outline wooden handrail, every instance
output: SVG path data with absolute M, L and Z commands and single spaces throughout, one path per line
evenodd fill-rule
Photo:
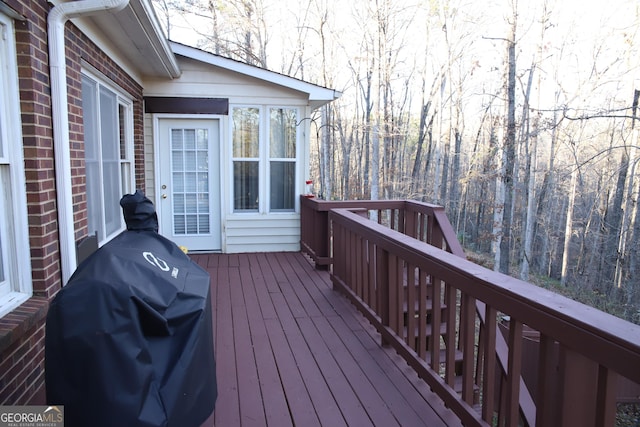
M 640 384 L 640 327 L 538 287 L 476 265 L 460 257 L 463 253 L 441 208 L 417 202 L 393 201 L 325 202 L 314 201 L 300 205 L 326 213 L 326 259 L 332 263 L 332 280 L 336 289 L 342 290 L 379 330 L 384 343 L 392 345 L 460 418 L 467 425 L 489 425 L 497 415 L 500 425 L 511 425 L 519 420 L 526 425 L 577 425 L 612 426 L 615 415 L 615 378 L 619 375 Z M 538 384 L 529 409 L 522 404 L 522 394 L 528 392 L 521 377 L 524 327 L 539 333 Z M 505 338 L 497 331 L 497 316 L 508 316 L 509 324 Z M 353 207 L 377 213 L 375 222 L 350 211 Z M 506 359 L 501 361 L 494 355 L 501 339 L 505 347 Z M 416 309 L 407 316 L 407 308 L 415 305 Z M 312 229 L 325 227 L 315 222 Z M 415 292 L 408 282 L 417 284 Z M 462 363 L 457 356 L 463 354 Z

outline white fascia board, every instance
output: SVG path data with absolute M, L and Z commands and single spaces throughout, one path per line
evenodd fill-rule
M 278 73 L 217 55 L 195 48 L 174 42 L 170 42 L 173 52 L 176 54 L 231 71 L 304 93 L 308 94 L 308 98 L 311 105 L 315 108 L 337 99 L 341 96 L 341 92 L 310 83 Z

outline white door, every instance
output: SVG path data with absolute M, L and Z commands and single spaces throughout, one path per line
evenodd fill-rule
M 220 147 L 219 120 L 211 119 L 160 119 L 159 124 L 159 184 L 158 212 L 159 220 L 159 233 L 180 245 L 184 246 L 190 251 L 213 251 L 221 249 L 220 188 Z

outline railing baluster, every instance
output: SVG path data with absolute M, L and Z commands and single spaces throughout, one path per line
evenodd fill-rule
M 442 208 L 414 202 L 385 201 L 353 202 L 355 207 L 365 208 L 385 226 L 357 217 L 344 209 L 330 210 L 333 244 L 328 253 L 315 249 L 311 231 L 319 229 L 304 219 L 302 237 L 313 241 L 300 243 L 317 263 L 322 254 L 332 253 L 332 279 L 334 286 L 348 294 L 352 301 L 381 333 L 384 345 L 391 345 L 442 398 L 446 405 L 457 413 L 465 425 L 486 425 L 497 420 L 499 425 L 554 426 L 581 425 L 611 427 L 615 416 L 615 380 L 619 375 L 640 383 L 640 332 L 631 325 L 593 309 L 587 311 L 580 304 L 518 280 L 483 268 L 467 261 Z M 498 312 L 511 316 L 508 340 L 498 331 L 496 317 Z M 538 354 L 539 365 L 526 369 L 522 367 L 525 348 L 528 354 Z M 540 332 L 538 351 L 530 352 L 529 326 Z M 325 215 L 330 209 L 316 201 L 305 203 L 301 215 L 310 215 L 309 206 L 321 206 Z M 520 371 L 533 375 L 534 400 Z M 409 237 L 412 233 L 429 244 L 450 251 L 453 255 L 440 252 Z M 474 411 L 478 390 L 481 390 L 482 414 Z M 456 377 L 463 374 L 462 395 L 458 395 Z M 458 349 L 464 352 L 462 371 L 456 361 Z M 386 228 L 391 225 L 407 234 L 403 236 Z M 523 337 L 523 323 L 527 323 L 527 338 Z
M 436 372 L 440 372 L 440 361 L 441 340 L 440 333 L 442 322 L 442 280 L 436 279 L 432 276 L 428 276 L 424 279 L 432 281 L 430 290 L 432 306 L 431 315 L 431 336 L 429 340 L 429 347 L 431 359 L 431 365 Z
M 618 375 L 614 372 L 601 365 L 600 364 L 598 372 L 598 385 L 596 403 L 596 412 L 595 416 L 596 426 L 601 427 L 613 425 L 616 417 L 616 402 L 615 398 L 617 379 Z
M 365 290 L 363 278 L 363 272 L 365 268 L 365 264 L 362 247 L 363 247 L 363 240 L 361 236 L 356 236 L 355 243 L 355 250 L 356 276 L 356 287 L 355 287 L 357 295 L 361 297 L 366 302 L 365 294 Z
M 407 344 L 418 353 L 419 350 L 417 346 L 418 343 L 416 337 L 416 281 L 416 268 L 412 263 L 407 263 L 407 279 L 405 288 L 406 290 L 406 304 Z M 418 322 L 426 321 L 427 320 L 418 316 Z
M 425 231 L 424 242 L 432 244 L 432 241 L 434 225 L 433 216 L 429 214 L 424 214 L 426 223 Z
M 506 420 L 508 426 L 517 426 L 519 417 L 519 407 L 520 385 L 522 361 L 522 336 L 523 326 L 521 322 L 511 317 L 509 324 L 509 334 L 508 343 L 509 349 L 508 366 L 506 388 L 504 392 L 508 399 L 506 410 Z
M 378 307 L 377 278 L 377 266 L 378 260 L 376 256 L 377 250 L 375 244 L 370 241 L 366 241 L 367 248 L 368 264 L 368 269 L 367 276 L 368 274 L 369 292 L 369 307 Z
M 536 427 L 544 427 L 552 425 L 558 401 L 555 397 L 555 392 L 556 388 L 555 384 L 557 376 L 555 359 L 556 360 L 554 348 L 556 345 L 553 339 L 546 335 L 542 334 L 540 338 L 537 391 L 536 402 Z
M 389 254 L 377 245 L 376 250 L 376 256 L 377 264 L 376 275 L 378 312 L 380 316 L 382 325 L 388 327 L 390 326 L 389 276 Z M 382 345 L 386 346 L 388 344 L 382 334 Z
M 474 340 L 475 338 L 475 299 L 468 294 L 464 293 L 462 297 L 460 330 L 461 334 L 463 356 L 462 367 L 462 394 L 463 400 L 470 404 L 474 404 L 474 387 L 475 383 L 473 374 L 474 370 L 475 352 Z
M 445 283 L 446 319 L 445 352 L 445 382 L 453 388 L 456 374 L 455 358 L 456 346 L 456 338 L 457 316 L 458 307 L 457 300 L 457 290 Z M 434 339 L 439 339 L 439 331 L 434 331 L 432 337 Z M 436 279 L 436 286 L 440 286 L 441 281 Z
M 341 259 L 340 257 L 343 246 L 341 238 L 342 226 L 339 224 L 335 223 L 332 225 L 333 229 L 333 253 L 334 259 Z M 342 278 L 341 271 L 343 267 L 342 263 L 334 262 L 331 267 L 334 276 Z
M 402 329 L 403 325 L 399 317 L 401 314 L 401 310 L 398 310 L 399 301 L 398 294 L 398 287 L 402 286 L 402 282 L 398 279 L 400 259 L 394 254 L 388 254 L 388 292 L 386 298 L 388 300 L 389 312 L 389 326 L 398 336 L 403 337 Z
M 496 363 L 497 363 L 495 350 L 496 346 L 496 334 L 497 314 L 496 309 L 489 305 L 485 305 L 485 324 L 482 330 L 484 336 L 483 355 L 482 392 L 482 414 L 483 420 L 490 423 L 492 422 L 495 409 L 495 395 Z
M 427 275 L 425 271 L 419 268 L 418 280 L 419 282 L 419 294 L 418 298 L 419 304 L 418 338 L 418 353 L 420 358 L 424 360 L 427 353 L 427 341 L 426 337 L 427 317 Z
M 348 258 L 349 280 L 351 285 L 351 289 L 358 294 L 357 289 L 357 274 L 356 243 L 356 234 L 349 230 L 349 238 L 347 244 Z

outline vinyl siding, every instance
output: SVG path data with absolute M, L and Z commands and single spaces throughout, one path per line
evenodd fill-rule
M 289 106 L 299 108 L 300 117 L 309 117 L 310 111 L 306 94 L 261 80 L 243 75 L 208 64 L 178 56 L 182 73 L 180 77 L 169 82 L 153 79 L 145 81 L 145 96 L 199 97 L 228 98 L 230 105 L 260 105 Z M 223 182 L 221 182 L 221 209 L 222 251 L 228 253 L 286 251 L 298 251 L 300 247 L 300 218 L 298 212 L 288 213 L 269 213 L 259 214 L 233 213 L 231 202 L 232 189 L 229 132 L 229 116 L 221 116 L 221 160 L 220 168 Z M 150 159 L 157 161 L 158 157 L 154 150 L 156 139 L 153 133 L 156 118 L 170 116 L 145 114 L 145 181 L 149 198 L 158 197 L 156 184 L 157 171 Z M 303 120 L 300 128 L 301 136 L 298 149 L 297 185 L 300 191 L 304 190 L 304 184 L 309 172 L 309 120 Z M 174 116 L 187 118 L 198 116 Z

